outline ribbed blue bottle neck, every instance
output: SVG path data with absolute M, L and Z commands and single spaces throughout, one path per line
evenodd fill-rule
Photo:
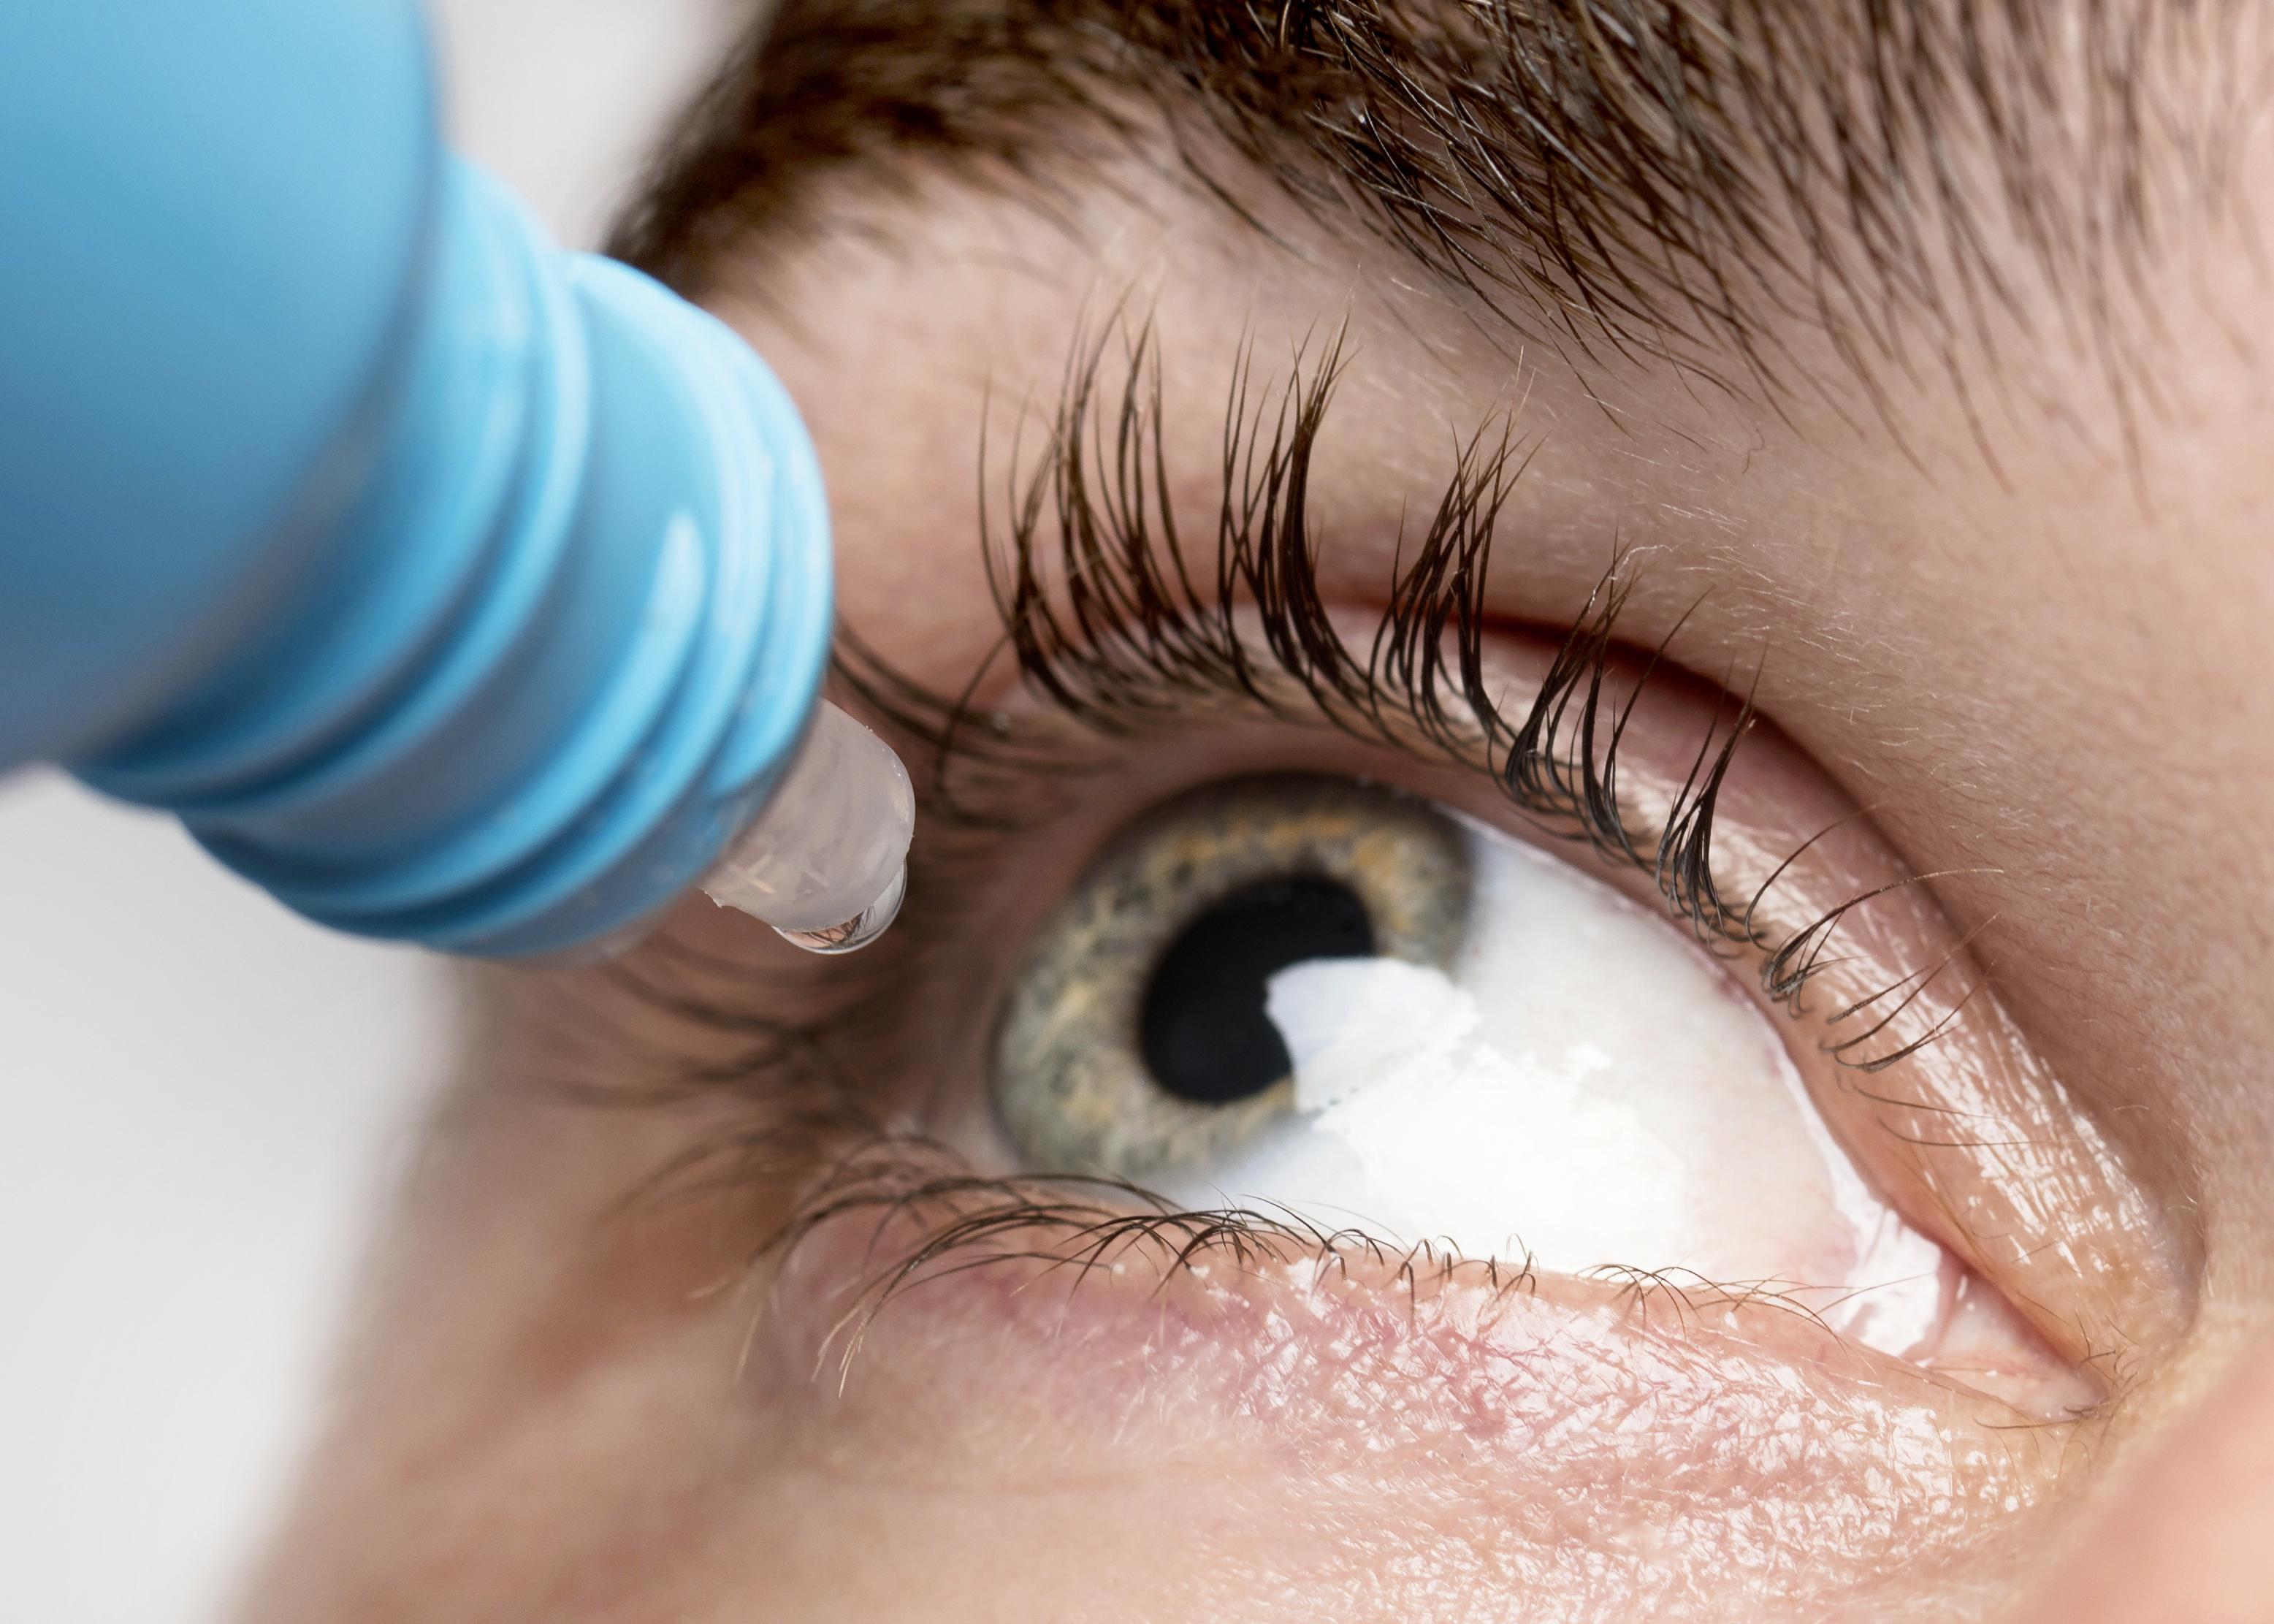
M 776 380 L 730 330 L 623 266 L 558 250 L 526 211 L 478 171 L 450 161 L 438 184 L 421 283 L 395 365 L 400 377 L 373 470 L 318 545 L 289 605 L 262 635 L 151 726 L 78 770 L 103 791 L 176 811 L 215 854 L 298 910 L 336 928 L 463 952 L 511 956 L 569 951 L 648 917 L 706 871 L 794 754 L 824 676 L 831 620 L 828 526 L 818 469 L 802 425 Z

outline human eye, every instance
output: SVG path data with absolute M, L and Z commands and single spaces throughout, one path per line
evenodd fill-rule
M 1578 1277 L 1646 1279 L 1688 1301 L 1743 1292 L 1809 1315 L 1863 1346 L 1915 1359 L 2044 1415 L 2087 1409 L 2097 1395 L 1946 1249 L 1905 1221 L 1864 1178 L 1818 1111 L 1772 1015 L 1747 1000 L 1727 963 L 1664 917 L 1577 867 L 1483 821 L 1359 778 L 1285 773 L 1219 780 L 1158 804 L 1111 838 L 1034 934 L 1011 974 L 990 1057 L 990 1101 L 1009 1162 L 1028 1172 L 1089 1171 L 1131 1181 L 1183 1208 L 1272 1214 L 1287 1230 Z
M 1624 1429 L 1643 1425 L 1655 1460 L 1625 1491 L 1675 1498 L 1701 1552 L 1743 1533 L 1724 1497 L 1739 1480 L 1816 1542 L 1829 1590 L 1913 1545 L 1947 1553 L 2054 1492 L 2069 1431 L 2091 1428 L 2138 1346 L 2161 1334 L 2179 1293 L 2156 1222 L 2119 1158 L 2005 1015 L 1969 945 L 1856 803 L 1727 682 L 1703 681 L 1623 630 L 1646 559 L 1621 558 L 1562 628 L 1495 619 L 1476 600 L 1517 447 L 1473 440 L 1388 582 L 1329 597 L 1308 568 L 1314 543 L 1283 515 L 1333 400 L 1331 354 L 1269 391 L 1242 372 L 1228 413 L 1223 563 L 1181 559 L 1143 482 L 1164 466 L 1141 343 L 1117 395 L 1083 362 L 1037 466 L 1010 475 L 990 564 L 1011 659 L 960 689 L 929 689 L 849 628 L 843 675 L 925 780 L 925 823 L 905 924 L 798 1036 L 797 1056 L 848 1079 L 784 1199 L 762 1244 L 785 1364 L 928 1411 L 906 1361 L 990 1413 L 1088 1438 L 1097 1402 L 1269 1419 L 1272 1447 L 1408 1455 L 1453 1432 L 1490 1455 L 1529 1436 L 1562 1440 L 1534 1464 L 1572 1483 L 1625 1467 Z M 780 1176 L 779 1124 L 733 1138 L 732 1166 Z M 785 984 L 712 979 L 722 1007 L 747 1011 Z

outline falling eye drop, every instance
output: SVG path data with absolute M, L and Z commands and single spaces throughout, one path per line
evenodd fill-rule
M 730 329 L 625 266 L 561 250 L 501 186 L 440 148 L 425 39 L 412 0 L 31 0 L 0 11 L 0 767 L 56 760 L 104 793 L 173 812 L 218 859 L 310 918 L 343 930 L 483 957 L 572 957 L 624 944 L 697 885 L 817 951 L 846 951 L 881 932 L 898 906 L 914 813 L 906 774 L 886 746 L 819 699 L 832 621 L 829 517 L 811 440 L 780 383 Z

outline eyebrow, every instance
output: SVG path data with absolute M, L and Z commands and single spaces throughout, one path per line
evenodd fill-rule
M 1893 370 L 2016 351 L 2076 333 L 2117 384 L 2135 382 L 2155 322 L 2148 268 L 2183 210 L 2222 206 L 2226 154 L 2248 106 L 2240 7 L 2227 0 L 1290 0 L 1268 8 L 1214 0 L 786 0 L 752 31 L 666 145 L 611 250 L 688 292 L 699 292 L 731 250 L 825 228 L 847 196 L 910 204 L 941 177 L 1000 191 L 1050 211 L 1130 157 L 1168 165 L 1262 229 L 1270 192 L 1334 230 L 1374 237 L 1524 344 L 1544 344 L 1579 364 L 1653 360 L 1751 394 L 1780 395 L 1822 347 L 1877 395 Z

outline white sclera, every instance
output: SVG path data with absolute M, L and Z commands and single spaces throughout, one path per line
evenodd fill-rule
M 741 835 L 701 887 L 714 901 L 751 914 L 802 944 L 829 951 L 859 945 L 880 933 L 897 908 L 914 823 L 914 796 L 906 769 L 887 745 L 852 718 L 826 702 L 821 705 L 798 756 L 759 818 Z M 858 925 L 856 936 L 840 934 Z
M 1167 1193 L 1201 1207 L 1242 1199 L 1282 1204 L 1329 1228 L 1352 1224 L 1410 1242 L 1444 1238 L 1469 1256 L 1530 1257 L 1542 1269 L 1572 1274 L 1600 1266 L 1691 1271 L 1706 1281 L 1821 1288 L 1797 1298 L 1856 1340 L 1898 1353 L 1916 1346 L 1937 1323 L 1950 1281 L 1944 1249 L 1910 1227 L 1866 1185 L 1826 1127 L 1768 1017 L 1729 981 L 1728 971 L 1668 922 L 1562 861 L 1466 819 L 1473 876 L 1469 936 L 1449 974 L 1392 959 L 1321 959 L 1289 966 L 1269 981 L 1268 1008 L 1294 1061 L 1297 1113 L 1224 1162 L 1194 1170 Z

